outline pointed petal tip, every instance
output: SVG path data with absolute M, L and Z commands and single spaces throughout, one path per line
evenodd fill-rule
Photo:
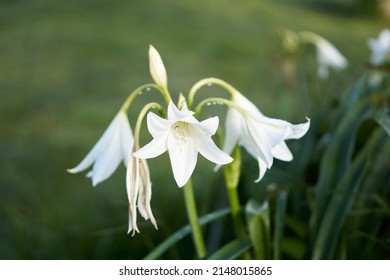
M 77 173 L 78 171 L 75 170 L 75 168 L 70 168 L 66 169 L 67 172 L 73 174 Z

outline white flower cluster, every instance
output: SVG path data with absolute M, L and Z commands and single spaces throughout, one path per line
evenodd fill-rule
M 189 109 L 184 97 L 177 107 L 172 101 L 168 93 L 167 74 L 158 51 L 151 45 L 149 51 L 150 72 L 156 86 L 169 101 L 167 109 L 167 118 L 159 116 L 152 112 L 147 114 L 147 127 L 154 140 L 139 149 L 137 128 L 134 137 L 126 113 L 125 107 L 122 108 L 97 143 L 80 164 L 68 171 L 72 173 L 81 172 L 92 166 L 92 170 L 86 175 L 92 179 L 94 186 L 106 179 L 115 171 L 122 160 L 127 167 L 127 177 L 126 181 L 129 204 L 129 225 L 128 232 L 139 232 L 136 221 L 136 208 L 143 218 L 151 221 L 157 230 L 157 224 L 151 210 L 151 198 L 152 194 L 149 170 L 146 159 L 154 158 L 168 151 L 174 179 L 179 187 L 183 187 L 189 180 L 196 166 L 198 153 L 218 165 L 228 164 L 234 160 L 230 155 L 237 144 L 243 147 L 259 162 L 259 175 L 257 181 L 262 179 L 267 169 L 271 168 L 274 158 L 285 161 L 291 161 L 293 157 L 284 140 L 301 138 L 309 129 L 310 121 L 300 124 L 294 125 L 284 120 L 274 119 L 264 116 L 254 104 L 232 87 L 228 86 L 232 98 L 223 102 L 230 107 L 227 112 L 225 128 L 226 132 L 224 147 L 221 151 L 213 141 L 212 136 L 216 133 L 220 119 L 216 116 L 199 122 L 195 117 L 195 113 Z M 218 80 L 220 84 L 224 84 L 223 80 Z

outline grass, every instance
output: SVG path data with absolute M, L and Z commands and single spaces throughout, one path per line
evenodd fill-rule
M 319 33 L 334 43 L 350 61 L 349 69 L 323 85 L 330 91 L 342 95 L 350 83 L 362 73 L 369 55 L 366 43 L 367 37 L 376 37 L 385 24 L 381 21 L 306 5 L 307 1 L 221 1 L 175 1 L 171 0 L 157 1 L 107 1 L 103 0 L 87 1 L 19 1 L 0 2 L 0 194 L 0 259 L 136 259 L 144 257 L 151 248 L 186 223 L 181 193 L 174 184 L 169 168 L 159 168 L 168 165 L 166 156 L 150 161 L 154 193 L 152 205 L 161 229 L 156 233 L 148 223 L 141 223 L 142 234 L 132 237 L 126 235 L 127 219 L 127 205 L 123 165 L 111 178 L 95 188 L 81 175 L 68 175 L 65 170 L 79 162 L 97 140 L 132 89 L 151 80 L 149 76 L 147 55 L 148 45 L 153 44 L 160 52 L 167 67 L 171 91 L 177 96 L 180 91 L 187 92 L 192 84 L 199 79 L 210 76 L 219 77 L 231 83 L 250 98 L 267 114 L 297 122 L 304 120 L 306 101 L 303 86 L 292 91 L 281 86 L 281 79 L 268 57 L 269 37 L 274 28 L 286 27 L 297 31 L 310 30 Z M 197 166 L 194 182 L 200 208 L 204 213 L 226 203 L 223 198 L 214 197 L 218 190 L 208 188 L 221 178 L 206 176 L 213 165 L 201 160 L 203 167 Z M 129 114 L 133 126 L 137 113 L 136 109 Z M 346 0 L 345 9 L 354 7 Z M 134 108 L 141 108 L 138 102 Z

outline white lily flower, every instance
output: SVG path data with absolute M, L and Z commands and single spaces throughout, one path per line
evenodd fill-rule
M 154 227 L 157 229 L 157 224 L 152 212 L 150 203 L 152 194 L 149 169 L 146 160 L 137 158 L 132 156 L 128 164 L 126 180 L 128 198 L 129 200 L 129 216 L 128 233 L 133 232 L 133 236 L 135 232 L 139 232 L 137 225 L 137 217 L 136 210 L 138 205 L 138 210 L 143 218 L 146 220 L 150 220 Z
M 181 187 L 185 185 L 191 176 L 196 166 L 198 152 L 203 155 L 206 159 L 218 164 L 225 164 L 230 163 L 233 159 L 217 147 L 211 138 L 215 133 L 217 129 L 219 121 L 218 117 L 210 118 L 200 122 L 193 116 L 194 112 L 188 110 L 187 105 L 184 101 L 180 111 L 171 101 L 168 107 L 168 119 L 164 119 L 151 112 L 147 115 L 147 123 L 148 129 L 153 137 L 152 141 L 133 154 L 134 156 L 145 159 L 157 157 L 168 150 L 169 155 L 174 177 L 178 186 Z
M 340 53 L 338 49 L 333 46 L 330 42 L 323 38 L 318 36 L 318 38 L 315 43 L 317 48 L 317 57 L 318 67 L 317 72 L 318 76 L 322 79 L 327 79 L 329 74 L 329 68 L 332 68 L 336 70 L 341 70 L 346 68 L 348 64 L 347 59 Z
M 152 77 L 156 84 L 164 89 L 168 88 L 167 87 L 167 75 L 165 67 L 161 58 L 157 50 L 151 45 L 149 47 L 149 61 L 150 73 Z
M 290 139 L 299 139 L 308 131 L 310 124 L 309 119 L 306 123 L 295 125 L 283 120 L 269 118 L 264 116 L 255 105 L 240 93 L 236 92 L 233 96 L 232 101 L 243 110 L 239 110 L 229 107 L 226 118 L 226 134 L 223 150 L 230 155 L 237 143 L 242 146 L 258 161 L 259 167 L 259 176 L 256 182 L 259 182 L 263 177 L 267 169 L 271 168 L 274 158 L 285 161 L 291 161 L 293 157 L 291 152 L 284 141 Z
M 91 178 L 94 186 L 111 176 L 122 160 L 126 166 L 130 157 L 134 139 L 132 133 L 128 119 L 125 112 L 120 110 L 108 127 L 102 136 L 85 158 L 75 167 L 67 171 L 71 173 L 77 173 L 83 171 L 92 165 L 93 165 L 92 170 L 87 175 L 87 177 Z
M 379 65 L 387 61 L 390 61 L 390 30 L 388 29 L 384 29 L 386 30 L 382 30 L 377 39 L 369 39 L 368 42 L 369 47 L 371 50 L 371 63 L 375 65 Z

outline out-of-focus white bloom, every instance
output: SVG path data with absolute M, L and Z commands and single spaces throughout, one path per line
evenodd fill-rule
M 382 30 L 377 39 L 368 39 L 368 45 L 371 50 L 371 63 L 375 65 L 379 65 L 390 61 L 390 30 L 388 29 L 384 29 L 386 30 Z
M 318 76 L 322 79 L 327 79 L 329 74 L 329 68 L 332 68 L 336 70 L 341 70 L 347 67 L 348 63 L 345 57 L 328 41 L 321 37 L 316 40 L 317 52 L 318 69 L 317 70 Z
M 126 166 L 130 157 L 134 139 L 132 133 L 128 119 L 125 112 L 120 110 L 108 127 L 102 136 L 85 158 L 75 167 L 67 171 L 71 173 L 77 173 L 83 171 L 92 165 L 93 165 L 92 169 L 86 176 L 90 177 L 94 186 L 111 176 L 122 160 Z
M 269 118 L 264 116 L 255 105 L 240 93 L 236 92 L 233 96 L 232 100 L 240 109 L 229 108 L 226 117 L 226 135 L 223 150 L 230 155 L 237 143 L 242 146 L 258 161 L 259 167 L 259 176 L 256 182 L 260 181 L 263 177 L 267 169 L 271 168 L 274 158 L 285 161 L 291 161 L 293 157 L 291 152 L 284 141 L 290 139 L 298 139 L 305 135 L 309 128 L 310 124 L 309 119 L 306 123 L 295 125 L 283 120 Z
M 174 177 L 178 186 L 181 187 L 185 185 L 191 176 L 196 166 L 198 152 L 203 155 L 206 159 L 218 164 L 225 164 L 230 163 L 233 159 L 217 147 L 210 137 L 215 134 L 219 121 L 218 117 L 210 118 L 200 122 L 193 116 L 194 112 L 188 110 L 186 102 L 183 101 L 181 111 L 170 101 L 168 108 L 168 119 L 164 119 L 151 112 L 148 113 L 147 120 L 148 129 L 153 137 L 152 141 L 133 154 L 134 156 L 145 159 L 157 157 L 168 150 L 169 155 Z
M 164 89 L 168 88 L 167 87 L 167 75 L 165 67 L 161 58 L 157 50 L 151 45 L 149 47 L 149 59 L 150 73 L 153 79 L 157 85 Z
M 152 192 L 151 186 L 149 169 L 146 160 L 137 158 L 132 155 L 128 165 L 127 172 L 126 181 L 128 198 L 129 202 L 129 216 L 128 233 L 133 232 L 133 236 L 137 231 L 139 234 L 139 230 L 137 226 L 137 216 L 136 211 L 137 207 L 142 217 L 146 220 L 150 220 L 154 227 L 157 229 L 157 224 L 152 212 L 150 202 L 151 202 Z
M 335 70 L 340 70 L 344 69 L 348 66 L 348 62 L 346 58 L 342 55 L 336 47 L 324 38 L 315 33 L 307 31 L 298 33 L 303 42 L 308 42 L 314 44 L 316 48 L 316 54 L 318 66 L 317 69 L 317 74 L 319 78 L 323 79 L 327 79 L 329 74 L 329 68 L 333 68 Z

